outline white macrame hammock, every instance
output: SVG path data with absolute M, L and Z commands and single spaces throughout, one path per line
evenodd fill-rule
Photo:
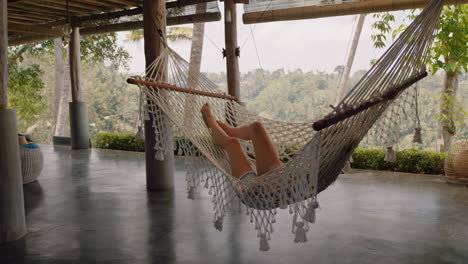
M 391 103 L 408 87 L 425 76 L 425 65 L 428 52 L 433 40 L 435 30 L 444 0 L 434 0 L 411 24 L 332 112 L 325 117 L 325 122 L 313 123 L 290 123 L 266 119 L 248 111 L 240 103 L 218 96 L 225 93 L 217 88 L 215 84 L 202 74 L 190 71 L 189 63 L 166 45 L 159 57 L 146 70 L 146 75 L 129 79 L 129 83 L 138 84 L 145 99 L 143 106 L 144 118 L 152 121 L 156 131 L 156 159 L 162 160 L 166 154 L 175 150 L 171 131 L 174 124 L 177 129 L 176 135 L 182 138 L 176 141 L 179 150 L 189 157 L 186 163 L 187 169 L 187 189 L 189 198 L 194 199 L 196 186 L 203 184 L 212 196 L 214 207 L 214 226 L 221 231 L 223 219 L 232 208 L 239 208 L 239 201 L 246 206 L 247 211 L 260 239 L 260 250 L 267 250 L 278 208 L 284 209 L 288 208 L 292 218 L 292 231 L 295 235 L 294 242 L 305 242 L 309 224 L 315 222 L 315 210 L 318 206 L 317 194 L 335 181 L 344 165 L 365 135 Z M 204 103 L 209 103 L 216 118 L 231 124 L 242 125 L 256 121 L 260 121 L 266 129 L 284 165 L 266 176 L 261 175 L 245 185 L 232 176 L 229 160 L 224 150 L 215 145 L 199 111 Z M 246 140 L 241 143 L 251 166 L 255 169 L 255 161 L 252 144 Z M 319 132 L 313 130 L 326 122 Z M 204 95 L 190 91 L 201 91 Z M 185 87 L 190 90 L 182 91 Z

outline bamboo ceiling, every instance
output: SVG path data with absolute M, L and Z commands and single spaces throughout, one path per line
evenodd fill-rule
M 338 16 L 391 11 L 420 8 L 426 7 L 432 0 L 251 0 L 249 5 L 245 5 L 245 12 L 243 15 L 243 23 L 249 24 L 279 21 L 296 20 Z M 445 5 L 462 4 L 467 4 L 468 0 L 446 0 Z
M 142 14 L 142 10 L 143 0 L 33 0 L 8 0 L 8 27 L 10 44 L 14 45 L 31 42 L 37 39 L 44 39 L 48 36 L 51 38 L 63 35 L 63 26 L 70 23 L 80 25 L 92 22 L 97 22 L 104 23 L 113 19 L 111 23 L 120 23 L 115 27 L 116 31 L 123 30 L 130 30 L 140 26 L 137 21 L 132 21 L 124 23 L 115 19 L 123 17 Z M 217 12 L 208 12 L 197 17 L 193 15 L 187 16 L 182 15 L 174 18 L 167 24 L 180 24 L 194 22 L 202 22 L 215 21 L 220 19 L 219 9 Z M 177 0 L 166 2 L 166 8 L 182 7 L 205 2 L 211 2 L 214 0 Z M 113 31 L 111 26 L 107 23 L 105 32 Z M 92 33 L 100 33 L 94 26 Z

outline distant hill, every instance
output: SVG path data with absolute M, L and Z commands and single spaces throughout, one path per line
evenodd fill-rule
M 241 75 L 241 98 L 249 110 L 268 118 L 276 119 L 293 122 L 306 121 L 313 121 L 319 119 L 331 110 L 330 106 L 334 101 L 339 79 L 338 73 L 315 72 L 304 72 L 299 69 L 287 72 L 282 69 L 270 72 L 258 69 Z M 435 145 L 437 126 L 437 122 L 435 118 L 438 113 L 439 102 L 438 97 L 443 81 L 443 76 L 438 74 L 433 76 L 429 76 L 419 82 L 419 107 L 424 143 L 421 148 L 433 149 Z M 458 98 L 461 105 L 468 106 L 468 75 L 460 76 Z M 411 140 L 414 126 L 409 126 L 412 128 L 405 131 L 400 131 L 401 148 L 411 147 Z M 208 77 L 218 84 L 222 89 L 226 89 L 226 73 L 207 73 Z M 456 140 L 468 140 L 468 127 L 466 123 L 458 129 Z M 348 89 L 352 88 L 365 73 L 365 69 L 356 72 L 351 76 Z M 468 124 L 468 118 L 465 119 Z

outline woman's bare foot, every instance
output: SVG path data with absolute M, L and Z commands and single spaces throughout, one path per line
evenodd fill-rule
M 204 122 L 206 123 L 207 127 L 211 129 L 211 134 L 215 143 L 218 145 L 222 146 L 224 148 L 228 146 L 230 144 L 235 143 L 236 140 L 238 145 L 238 139 L 228 136 L 225 131 L 221 128 L 219 126 L 216 121 L 215 117 L 212 115 L 211 108 L 208 104 L 204 104 L 201 110 Z
M 212 114 L 210 105 L 207 103 L 206 103 L 202 106 L 201 110 L 202 116 L 205 123 L 208 128 L 211 128 L 213 123 L 215 120 L 214 116 Z

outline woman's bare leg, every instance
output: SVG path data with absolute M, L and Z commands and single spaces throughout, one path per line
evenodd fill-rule
M 228 136 L 240 138 L 246 140 L 251 140 L 253 145 L 256 159 L 257 174 L 261 175 L 268 172 L 273 168 L 281 166 L 282 164 L 266 131 L 264 127 L 261 122 L 254 122 L 250 124 L 244 126 L 238 127 L 232 127 L 220 121 L 217 121 L 218 125 L 225 131 Z
M 216 144 L 223 148 L 228 154 L 229 160 L 231 164 L 231 171 L 232 175 L 236 178 L 240 178 L 244 174 L 253 170 L 249 164 L 240 144 L 239 139 L 227 135 L 225 131 L 219 127 L 219 126 L 211 112 L 211 107 L 206 103 L 202 108 L 202 113 L 206 124 L 211 130 L 212 137 Z

